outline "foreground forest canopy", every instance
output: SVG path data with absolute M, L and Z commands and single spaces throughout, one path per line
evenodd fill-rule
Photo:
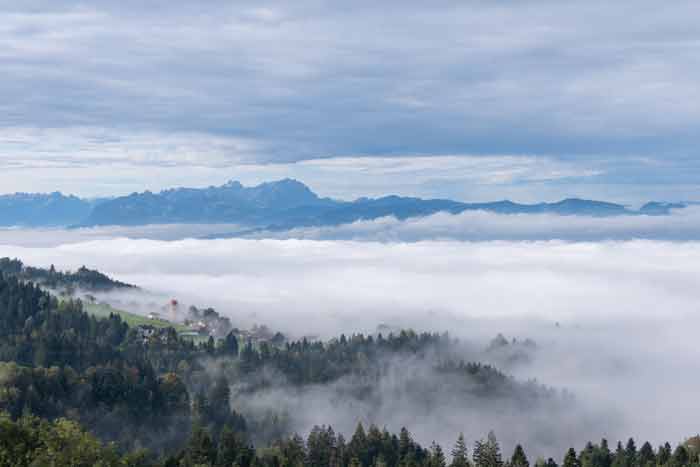
M 570 406 L 570 395 L 531 381 L 518 381 L 488 363 L 464 360 L 459 342 L 445 334 L 418 333 L 408 330 L 388 334 L 340 336 L 329 341 L 270 339 L 242 339 L 235 332 L 198 342 L 181 337 L 173 327 L 164 327 L 145 334 L 142 328 L 129 326 L 116 313 L 101 319 L 84 311 L 82 300 L 58 296 L 40 286 L 89 290 L 102 287 L 131 287 L 88 269 L 64 273 L 27 267 L 17 260 L 0 259 L 0 466 L 176 466 L 443 467 L 560 466 L 569 467 L 678 467 L 699 465 L 700 439 L 694 438 L 657 447 L 631 439 L 611 446 L 605 439 L 593 444 L 580 439 L 581 451 L 552 452 L 546 459 L 527 459 L 528 446 L 517 445 L 511 454 L 502 452 L 497 436 L 484 426 L 484 438 L 473 443 L 456 432 L 453 446 L 422 445 L 411 435 L 410 426 L 393 433 L 384 428 L 383 421 L 357 426 L 351 434 L 333 431 L 339 420 L 329 420 L 305 433 L 295 433 L 294 413 L 257 410 L 248 401 L 276 391 L 301 392 L 308 388 L 333 387 L 339 397 L 373 408 L 381 397 L 380 388 L 404 369 L 405 361 L 422 370 L 400 380 L 403 398 L 430 406 L 436 399 L 458 395 L 479 405 L 492 404 L 525 412 L 539 408 L 556 413 Z M 517 348 L 508 358 L 525 358 L 532 342 L 516 345 L 499 336 L 488 351 Z M 315 409 L 310 406 L 297 406 L 297 413 Z

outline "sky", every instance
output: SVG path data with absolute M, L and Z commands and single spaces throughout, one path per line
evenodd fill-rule
M 700 113 L 700 31 L 696 23 L 700 8 L 696 1 L 662 2 L 553 1 L 418 1 L 352 2 L 352 6 L 311 0 L 288 2 L 174 2 L 29 0 L 21 2 L 0 0 L 0 192 L 62 190 L 85 196 L 115 195 L 174 186 L 209 186 L 237 178 L 246 184 L 290 176 L 302 180 L 321 195 L 347 199 L 391 193 L 478 201 L 508 198 L 528 202 L 576 196 L 636 204 L 649 200 L 700 200 L 699 120 Z

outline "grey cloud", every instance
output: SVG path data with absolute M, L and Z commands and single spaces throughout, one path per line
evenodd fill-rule
M 263 6 L 253 2 L 192 4 L 132 3 L 102 1 L 78 8 L 71 2 L 31 2 L 25 6 L 4 4 L 4 25 L 0 32 L 5 73 L 2 81 L 3 125 L 52 127 L 93 126 L 205 132 L 263 140 L 269 149 L 258 157 L 263 160 L 293 160 L 337 154 L 460 153 L 614 154 L 631 155 L 642 153 L 671 159 L 693 152 L 698 90 L 696 2 L 683 2 L 670 9 L 653 2 L 497 3 L 485 2 L 391 3 L 354 2 L 352 8 L 314 2 L 271 2 Z

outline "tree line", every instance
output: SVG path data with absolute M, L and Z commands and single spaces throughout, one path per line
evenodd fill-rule
M 699 465 L 700 437 L 694 437 L 672 448 L 668 442 L 655 449 L 646 441 L 639 450 L 631 437 L 624 446 L 620 441 L 613 452 L 604 438 L 599 444 L 588 442 L 580 452 L 570 447 L 559 460 L 539 458 L 531 462 L 522 446 L 517 444 L 510 456 L 505 456 L 494 433 L 490 432 L 485 439 L 477 440 L 470 451 L 463 435 L 459 435 L 450 452 L 446 453 L 440 445 L 434 442 L 428 447 L 421 446 L 404 427 L 397 436 L 372 424 L 366 431 L 361 423 L 348 441 L 329 426 L 314 427 L 305 439 L 295 435 L 266 448 L 256 449 L 237 433 L 226 426 L 217 436 L 196 424 L 186 443 L 172 454 L 155 458 L 143 449 L 121 453 L 113 443 L 104 443 L 73 421 L 63 418 L 51 421 L 27 414 L 16 420 L 0 412 L 0 467 L 26 467 L 41 466 L 64 467 L 289 467 L 528 467 L 532 465 L 536 467 L 695 467 Z

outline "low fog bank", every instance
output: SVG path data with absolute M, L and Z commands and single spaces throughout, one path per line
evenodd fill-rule
M 514 214 L 506 215 L 483 211 L 467 211 L 460 214 L 438 213 L 430 216 L 400 220 L 393 217 L 386 217 L 370 221 L 359 221 L 338 226 L 298 228 L 285 231 L 262 231 L 245 235 L 250 238 L 289 238 L 326 240 L 405 241 L 410 242 L 434 239 L 445 239 L 474 241 L 495 240 L 544 240 L 561 239 L 573 241 L 627 240 L 632 239 L 681 240 L 700 240 L 700 206 L 691 206 L 686 208 L 675 210 L 668 216 L 650 216 L 646 215 L 603 217 L 575 216 L 563 216 L 551 214 Z
M 487 430 L 495 430 L 506 453 L 510 453 L 517 443 L 525 445 L 531 456 L 550 456 L 568 446 L 580 443 L 582 439 L 594 439 L 619 433 L 622 414 L 618 410 L 591 405 L 568 394 L 530 381 L 507 380 L 503 383 L 489 383 L 485 392 L 479 378 L 458 372 L 441 371 L 430 358 L 386 357 L 376 365 L 378 369 L 370 371 L 371 376 L 349 375 L 329 384 L 298 388 L 285 384 L 284 378 L 267 375 L 269 388 L 249 393 L 245 387 L 233 386 L 233 405 L 243 412 L 249 421 L 264 420 L 272 413 L 280 414 L 280 424 L 301 433 L 307 433 L 314 427 L 332 422 L 333 429 L 350 438 L 359 420 L 367 428 L 371 423 L 395 433 L 407 426 L 415 438 L 426 444 L 434 440 L 450 448 L 461 431 L 469 441 L 485 437 Z M 486 354 L 466 352 L 463 357 L 469 361 L 482 361 Z
M 483 437 L 492 427 L 507 444 L 516 438 L 545 449 L 550 430 L 560 430 L 562 436 L 580 443 L 602 437 L 675 442 L 697 432 L 700 413 L 696 394 L 700 376 L 700 348 L 696 345 L 700 319 L 700 243 L 640 240 L 592 243 L 551 241 L 529 242 L 476 242 L 438 241 L 407 243 L 289 240 L 188 240 L 178 241 L 132 240 L 120 238 L 59 245 L 54 248 L 1 245 L 0 256 L 15 256 L 32 265 L 74 269 L 84 264 L 161 296 L 174 296 L 186 302 L 212 306 L 242 328 L 261 323 L 292 336 L 315 335 L 328 339 L 341 333 L 375 332 L 380 324 L 394 328 L 411 327 L 420 331 L 447 331 L 480 349 L 499 331 L 509 337 L 533 338 L 539 347 L 530 360 L 510 364 L 496 355 L 484 357 L 521 380 L 535 378 L 542 383 L 574 392 L 577 403 L 567 410 L 519 412 L 500 407 L 477 409 L 465 399 L 444 395 L 445 405 L 426 412 L 397 409 L 393 404 L 409 401 L 402 392 L 406 375 L 399 371 L 389 392 L 398 394 L 379 407 L 354 406 L 351 399 L 336 398 L 337 387 L 320 387 L 301 393 L 270 393 L 247 402 L 249 408 L 258 403 L 301 408 L 295 422 L 302 429 L 313 423 L 330 423 L 344 432 L 374 412 L 397 426 L 405 424 L 421 442 L 428 443 L 439 434 L 448 445 L 460 430 Z
M 76 243 L 117 238 L 146 239 L 169 241 L 191 238 L 199 238 L 214 235 L 223 229 L 229 232 L 236 232 L 248 229 L 232 224 L 154 224 L 141 226 L 118 226 L 75 228 L 46 228 L 0 227 L 0 245 L 18 245 L 32 247 L 48 247 Z
M 40 229 L 0 228 L 0 245 L 6 244 L 41 247 L 108 239 L 116 237 L 173 241 L 187 239 L 215 239 L 220 238 L 338 240 L 381 242 L 413 242 L 433 240 L 451 240 L 476 241 L 561 240 L 583 242 L 592 241 L 641 239 L 675 241 L 700 241 L 700 206 L 692 205 L 686 208 L 673 210 L 671 214 L 658 216 L 636 215 L 607 217 L 565 216 L 550 214 L 500 214 L 483 211 L 467 211 L 460 214 L 439 213 L 428 216 L 399 220 L 393 217 L 387 217 L 337 226 L 295 228 L 290 230 L 265 230 L 230 224 L 173 224 L 134 226 L 118 226 L 64 229 Z

